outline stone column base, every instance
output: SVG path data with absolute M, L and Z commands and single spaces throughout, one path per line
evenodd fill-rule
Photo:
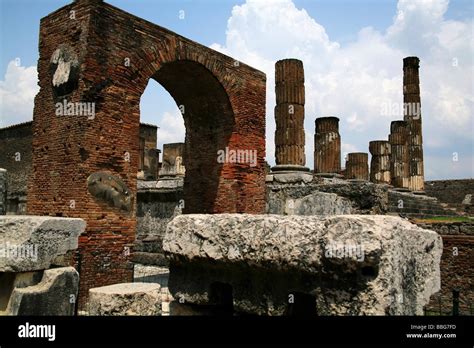
M 352 183 L 363 183 L 368 182 L 368 180 L 362 179 L 348 179 L 345 181 Z
M 267 176 L 267 182 L 270 181 L 270 182 L 275 181 L 281 183 L 299 183 L 301 182 L 308 183 L 313 181 L 313 174 L 309 170 L 309 168 L 297 165 L 278 165 L 271 168 L 272 172 Z
M 343 179 L 344 177 L 343 175 L 336 173 L 315 173 L 314 176 L 326 178 L 338 178 Z
M 418 195 L 426 195 L 426 192 L 424 191 L 412 191 L 413 194 Z
M 412 192 L 407 188 L 403 188 L 397 187 L 392 189 L 394 190 L 392 191 L 403 192 Z

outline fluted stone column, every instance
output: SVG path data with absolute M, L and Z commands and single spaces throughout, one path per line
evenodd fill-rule
M 346 179 L 359 180 L 368 180 L 369 173 L 368 166 L 368 153 L 356 152 L 358 153 L 349 153 L 347 157 L 346 165 L 345 174 Z
M 421 102 L 420 95 L 419 66 L 419 58 L 415 57 L 407 57 L 403 59 L 403 84 L 404 106 L 404 119 L 408 124 L 408 136 L 407 141 L 409 162 L 408 171 L 409 178 L 408 183 L 408 188 L 412 191 L 424 191 L 424 168 L 423 157 L 422 134 Z
M 315 124 L 316 131 L 315 134 L 314 166 L 314 173 L 323 176 L 339 176 L 341 169 L 340 159 L 341 153 L 341 140 L 339 132 L 339 119 L 336 117 L 322 117 L 316 119 Z
M 389 140 L 391 147 L 391 165 L 390 169 L 391 175 L 391 184 L 396 188 L 404 190 L 409 188 L 409 158 L 407 141 L 408 143 L 408 123 L 405 121 L 391 121 L 391 132 L 389 136 Z
M 302 61 L 295 59 L 283 59 L 275 63 L 275 91 L 276 95 L 275 118 L 276 123 L 275 140 L 275 148 L 276 166 L 272 168 L 272 172 L 286 173 L 303 172 L 308 172 L 309 170 L 305 165 L 305 142 L 304 119 L 305 90 L 304 87 L 304 71 Z
M 378 140 L 369 142 L 369 150 L 371 154 L 370 175 L 370 181 L 375 183 L 384 184 L 390 184 L 391 180 L 390 165 L 391 145 L 389 141 L 382 140 Z

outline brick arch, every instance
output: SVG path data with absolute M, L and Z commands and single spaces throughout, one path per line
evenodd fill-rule
M 225 164 L 221 164 L 216 161 L 216 155 L 219 150 L 228 147 L 235 124 L 235 116 L 226 91 L 214 75 L 203 65 L 190 60 L 179 60 L 163 64 L 152 77 L 168 91 L 182 111 L 186 130 L 184 161 L 186 168 L 186 172 L 184 184 L 184 213 L 212 213 L 227 210 L 238 211 L 235 206 L 220 207 L 215 204 L 219 191 L 220 178 Z
M 247 65 L 112 6 L 99 0 L 77 0 L 41 19 L 38 69 L 40 90 L 35 99 L 33 127 L 33 168 L 29 186 L 27 210 L 32 214 L 77 217 L 85 219 L 87 223 L 86 233 L 80 237 L 78 255 L 75 260 L 81 271 L 80 303 L 83 307 L 89 288 L 132 280 L 132 271 L 127 250 L 133 246 L 136 223 L 135 202 L 139 144 L 140 98 L 150 78 L 154 78 L 167 89 L 179 105 L 184 105 L 187 143 L 187 165 L 189 172 L 186 178 L 185 208 L 187 212 L 219 213 L 228 212 L 263 213 L 265 190 L 265 75 Z M 131 195 L 115 206 L 94 196 L 88 188 L 90 175 L 98 172 L 107 174 L 95 178 L 112 178 L 110 184 Z M 55 117 L 55 103 L 62 98 L 70 102 L 93 102 L 96 116 L 92 119 L 76 116 Z M 257 151 L 257 166 L 239 163 L 217 164 L 217 150 L 225 147 L 240 149 L 252 149 Z M 74 66 L 74 75 L 63 76 L 57 72 L 62 60 Z M 53 85 L 53 81 L 67 80 L 67 88 Z M 68 48 L 58 53 L 61 47 Z

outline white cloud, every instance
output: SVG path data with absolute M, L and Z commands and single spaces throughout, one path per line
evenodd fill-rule
M 33 114 L 34 98 L 39 90 L 37 83 L 37 70 L 35 66 L 28 67 L 24 67 L 18 64 L 19 60 L 11 60 L 8 65 L 4 79 L 0 81 L 0 127 L 4 127 L 9 125 L 32 120 Z
M 383 33 L 369 27 L 360 30 L 355 40 L 342 46 L 330 38 L 322 25 L 318 23 L 303 9 L 298 9 L 291 0 L 248 0 L 244 4 L 234 7 L 228 21 L 225 45 L 213 44 L 212 48 L 221 51 L 267 73 L 267 160 L 274 165 L 274 64 L 276 60 L 291 57 L 303 59 L 306 78 L 306 118 L 305 122 L 307 166 L 313 167 L 313 145 L 314 121 L 316 117 L 333 115 L 341 118 L 340 127 L 344 151 L 368 151 L 368 141 L 386 138 L 391 121 L 402 117 L 396 113 L 382 113 L 381 109 L 385 103 L 402 103 L 402 57 L 415 55 L 421 58 L 420 69 L 423 123 L 426 159 L 425 167 L 428 178 L 441 178 L 447 176 L 446 167 L 438 152 L 459 152 L 470 158 L 463 163 L 472 163 L 473 106 L 474 102 L 472 85 L 474 70 L 472 55 L 473 21 L 446 20 L 444 16 L 449 5 L 448 0 L 400 0 L 393 15 L 393 22 Z M 36 67 L 23 67 L 12 60 L 8 65 L 4 79 L 0 81 L 0 127 L 32 119 L 34 98 L 38 91 Z M 177 109 L 166 113 L 159 119 L 159 143 L 183 141 L 185 132 L 182 117 Z M 459 176 L 473 177 L 472 166 L 464 165 L 452 170 Z M 154 109 L 150 108 L 150 120 L 155 119 Z M 172 110 L 171 104 L 164 110 Z
M 355 145 L 347 143 L 341 142 L 341 149 L 342 157 L 345 157 L 348 153 L 355 152 L 361 152 L 361 150 Z
M 306 10 L 297 8 L 291 0 L 260 1 L 248 0 L 244 4 L 234 7 L 228 22 L 225 46 L 213 43 L 212 47 L 267 73 L 267 160 L 274 165 L 274 134 L 275 126 L 273 108 L 275 103 L 274 88 L 274 62 L 284 58 L 298 58 L 304 62 L 306 94 L 306 116 L 305 120 L 307 165 L 313 167 L 313 148 L 314 118 L 322 116 L 334 115 L 341 119 L 340 128 L 344 151 L 355 149 L 368 152 L 368 141 L 387 138 L 391 121 L 402 118 L 399 113 L 381 113 L 383 105 L 389 103 L 400 105 L 403 101 L 402 88 L 402 58 L 415 55 L 421 58 L 420 71 L 423 123 L 426 153 L 434 152 L 440 147 L 472 146 L 472 116 L 473 108 L 472 83 L 473 74 L 472 55 L 472 22 L 450 21 L 443 19 L 448 6 L 448 0 L 399 1 L 392 25 L 384 32 L 379 32 L 370 27 L 361 29 L 354 41 L 342 46 L 331 40 L 323 27 L 310 17 Z M 442 161 L 428 161 L 431 157 L 427 156 L 426 166 L 430 177 L 440 177 L 446 173 L 440 168 Z M 462 176 L 472 176 L 472 168 L 455 171 Z
M 180 142 L 184 142 L 185 136 L 185 130 L 184 121 L 183 117 L 178 108 L 176 110 L 164 112 L 160 119 L 160 129 L 158 133 L 158 138 L 159 144 L 163 144 Z

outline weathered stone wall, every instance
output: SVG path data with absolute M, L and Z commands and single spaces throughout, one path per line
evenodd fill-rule
M 463 201 L 469 193 L 474 198 L 474 179 L 461 179 L 459 180 L 445 180 L 425 181 L 425 191 L 427 195 L 437 198 L 440 202 L 447 203 L 457 206 L 457 205 L 461 206 Z
M 433 197 L 422 195 L 418 195 L 408 192 L 399 192 L 391 190 L 389 192 L 389 204 L 388 211 L 392 213 L 397 213 L 409 217 L 415 217 L 422 218 L 438 216 L 453 216 L 457 215 L 456 211 L 451 210 L 444 207 Z
M 0 215 L 4 215 L 6 214 L 7 206 L 7 172 L 4 168 L 0 168 Z
M 170 143 L 168 144 L 164 144 L 163 147 L 162 166 L 160 170 L 160 177 L 167 176 L 185 175 L 185 165 L 183 162 L 185 147 L 185 143 Z
M 231 58 L 114 7 L 101 1 L 78 0 L 52 13 L 41 20 L 38 69 L 40 90 L 35 99 L 33 127 L 33 168 L 28 194 L 28 213 L 42 215 L 49 214 L 84 218 L 87 222 L 86 234 L 80 238 L 79 250 L 81 275 L 80 302 L 84 306 L 89 288 L 132 280 L 132 266 L 130 262 L 130 248 L 135 240 L 136 220 L 136 204 L 135 199 L 139 149 L 139 101 L 151 77 L 159 82 L 185 110 L 186 142 L 185 161 L 187 172 L 183 190 L 186 212 L 220 213 L 225 212 L 263 213 L 265 204 L 264 169 L 265 147 L 265 74 Z M 107 172 L 121 189 L 120 198 L 130 200 L 129 209 L 120 210 L 88 192 L 87 178 L 95 172 Z M 257 165 L 253 167 L 237 163 L 216 163 L 218 149 L 243 147 L 257 152 Z M 93 118 L 82 115 L 56 116 L 56 103 L 65 101 L 95 103 L 95 114 Z
M 27 188 L 28 181 L 32 170 L 31 166 L 32 162 L 32 121 L 23 123 L 7 127 L 0 129 L 0 168 L 4 168 L 8 171 L 7 182 L 7 213 L 19 215 L 26 214 Z
M 441 311 L 446 314 L 450 314 L 452 310 L 452 290 L 459 290 L 460 314 L 469 315 L 474 315 L 474 222 L 452 222 L 450 223 L 418 223 L 420 227 L 426 228 L 437 232 L 441 235 L 443 242 L 443 252 L 441 260 L 441 289 L 437 294 L 433 295 L 426 309 L 437 312 Z
M 266 212 L 270 214 L 295 215 L 323 215 L 346 214 L 383 214 L 387 212 L 388 206 L 388 188 L 384 185 L 378 185 L 368 182 L 349 182 L 342 180 L 321 179 L 323 180 L 304 184 L 283 184 L 276 182 L 268 182 L 267 185 L 266 204 L 267 204 Z
M 133 261 L 142 264 L 167 265 L 167 261 L 162 252 L 162 243 L 167 224 L 177 215 L 182 213 L 184 205 L 182 179 L 180 180 L 167 180 L 156 182 L 147 182 L 139 183 L 137 195 L 137 226 L 136 239 L 134 247 Z
M 160 152 L 157 148 L 157 126 L 148 124 L 141 123 L 139 128 L 140 138 L 140 142 L 139 157 L 140 155 L 139 166 L 138 179 L 151 180 L 156 180 L 158 175 L 159 157 Z

